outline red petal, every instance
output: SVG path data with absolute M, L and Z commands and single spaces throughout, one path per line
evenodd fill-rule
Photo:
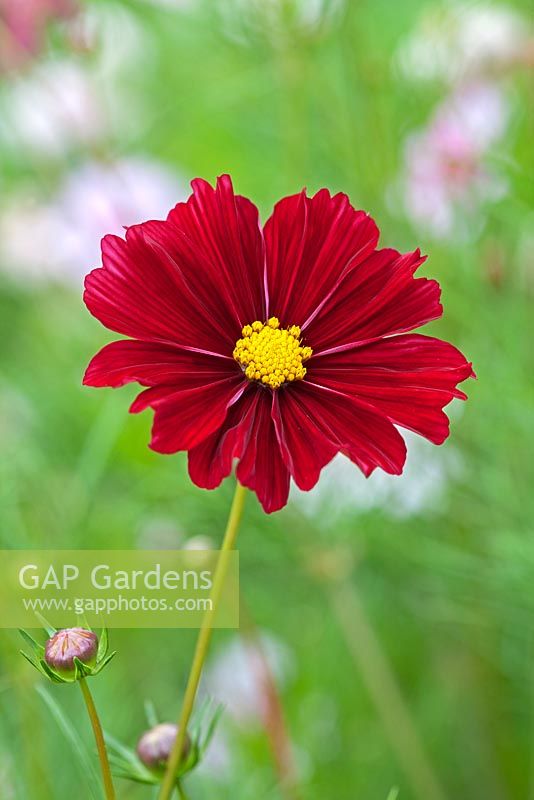
M 353 209 L 346 195 L 338 194 L 332 197 L 325 188 L 310 199 L 304 193 L 288 197 L 277 203 L 271 217 L 265 225 L 265 235 L 269 300 L 269 314 L 277 315 L 285 326 L 293 324 L 304 325 L 308 319 L 327 298 L 339 281 L 371 253 L 377 244 L 379 232 L 373 220 L 366 213 Z
M 86 278 L 84 300 L 90 312 L 107 327 L 121 334 L 148 341 L 161 341 L 231 355 L 230 349 L 235 339 L 223 328 L 217 329 L 214 321 L 191 293 L 180 271 L 165 252 L 154 246 L 153 240 L 147 241 L 144 233 L 151 228 L 149 223 L 128 228 L 125 241 L 117 236 L 106 236 L 102 242 L 103 267 L 92 271 Z
M 190 450 L 188 456 L 189 474 L 193 482 L 202 488 L 213 489 L 220 485 L 221 481 L 229 475 L 232 469 L 234 459 L 240 457 L 247 442 L 259 397 L 259 391 L 251 386 L 249 390 L 244 392 L 240 399 L 229 409 L 228 414 L 221 428 L 209 436 L 200 444 Z
M 242 377 L 236 376 L 195 388 L 176 391 L 173 387 L 161 386 L 147 389 L 139 396 L 132 406 L 131 411 L 136 412 L 150 406 L 155 412 L 150 447 L 157 452 L 168 454 L 195 447 L 223 424 L 229 407 L 239 399 L 247 385 Z
M 342 393 L 317 385 L 306 380 L 293 387 L 304 414 L 315 424 L 340 452 L 346 455 L 361 468 L 367 476 L 377 465 L 390 474 L 401 474 L 405 462 L 406 452 L 404 441 L 396 429 L 388 419 L 366 403 Z
M 305 407 L 299 400 L 299 391 L 284 390 L 274 393 L 272 413 L 283 457 L 286 464 L 297 485 L 303 490 L 310 490 L 317 483 L 321 470 L 334 456 L 338 449 L 337 445 L 331 442 L 308 414 Z
M 313 359 L 308 370 L 309 379 L 324 386 L 340 391 L 370 403 L 393 422 L 422 435 L 438 445 L 448 437 L 449 420 L 442 410 L 454 397 L 465 399 L 466 395 L 456 387 L 458 383 L 474 375 L 472 368 L 460 351 L 448 343 L 437 339 L 416 334 L 408 334 L 380 340 L 362 347 Z
M 187 203 L 180 203 L 170 213 L 167 221 L 150 221 L 127 229 L 126 241 L 114 236 L 106 236 L 102 243 L 103 267 L 87 275 L 84 299 L 91 313 L 109 328 L 132 338 L 151 341 L 163 341 L 230 355 L 243 325 L 265 317 L 264 277 L 265 267 L 264 245 L 256 207 L 245 198 L 234 195 L 230 178 L 222 175 L 215 190 L 203 180 L 193 181 L 193 194 Z
M 312 346 L 316 355 L 323 352 L 347 349 L 386 335 L 408 331 L 442 315 L 439 283 L 425 278 L 414 279 L 414 273 L 424 260 L 418 250 L 403 256 L 393 249 L 377 251 L 348 275 L 306 331 L 306 343 Z
M 234 195 L 231 179 L 227 174 L 217 180 L 216 189 L 204 180 L 197 179 L 192 182 L 193 194 L 186 203 L 180 203 L 170 212 L 167 224 L 183 235 L 175 238 L 180 265 L 187 273 L 186 279 L 203 296 L 204 286 L 217 287 L 216 301 L 225 303 L 232 312 L 238 325 L 237 338 L 241 328 L 252 321 L 265 318 L 264 275 L 265 264 L 264 245 L 257 208 L 246 198 Z M 189 245 L 190 255 L 184 258 L 185 244 Z M 203 261 L 203 269 L 199 271 L 199 260 Z
M 224 378 L 236 372 L 236 363 L 231 359 L 155 342 L 142 342 L 134 340 L 123 340 L 110 343 L 103 348 L 94 356 L 86 370 L 83 384 L 96 387 L 119 387 L 129 382 L 137 382 L 145 386 L 153 386 L 161 384 L 190 388 Z
M 271 417 L 272 394 L 269 390 L 258 388 L 258 399 L 249 434 L 236 473 L 238 480 L 245 486 L 256 492 L 262 506 L 267 514 L 280 509 L 287 503 L 290 479 L 288 470 L 283 461 L 273 421 Z

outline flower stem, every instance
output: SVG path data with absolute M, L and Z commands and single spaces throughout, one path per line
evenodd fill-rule
M 395 676 L 361 601 L 355 585 L 346 581 L 331 589 L 330 600 L 352 658 L 358 667 L 368 692 L 381 718 L 393 749 L 412 786 L 414 796 L 420 800 L 446 800 L 446 795 L 436 775 L 424 749 L 418 732 Z
M 89 687 L 85 678 L 81 678 L 79 683 L 86 705 L 96 742 L 101 769 L 106 798 L 106 800 L 115 800 L 115 793 L 103 732 L 99 718 Z
M 176 786 L 178 794 L 180 800 L 188 800 L 188 799 L 182 784 L 181 781 L 177 781 Z
M 234 547 L 243 510 L 246 493 L 245 487 L 237 483 L 217 566 L 216 566 L 211 595 L 211 606 L 204 617 L 198 638 L 185 692 L 181 711 L 178 723 L 178 733 L 169 757 L 158 800 L 170 800 L 173 790 L 176 785 L 176 775 L 182 755 L 188 725 L 193 709 L 195 700 L 210 642 L 213 628 L 213 621 L 218 605 L 224 584 L 230 554 Z

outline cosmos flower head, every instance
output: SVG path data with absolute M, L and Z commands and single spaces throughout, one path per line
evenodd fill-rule
M 454 397 L 466 399 L 457 384 L 474 374 L 463 354 L 449 343 L 410 331 L 442 315 L 438 282 L 414 276 L 424 260 L 418 249 L 405 255 L 392 248 L 378 249 L 379 230 L 369 215 L 354 208 L 345 194 L 332 195 L 324 188 L 310 198 L 305 191 L 280 200 L 262 229 L 257 208 L 247 199 L 234 193 L 230 177 L 224 174 L 214 187 L 202 179 L 193 180 L 191 198 L 173 208 L 165 221 L 149 221 L 129 228 L 124 237 L 106 236 L 102 243 L 102 266 L 88 274 L 84 298 L 89 311 L 109 329 L 129 338 L 107 344 L 90 362 L 84 378 L 85 385 L 118 387 L 133 381 L 145 387 L 129 409 L 135 414 L 150 407 L 155 411 L 150 448 L 163 454 L 188 451 L 190 477 L 197 486 L 213 490 L 231 473 L 235 459 L 237 480 L 256 493 L 266 513 L 278 510 L 287 503 L 291 477 L 303 491 L 316 485 L 322 468 L 340 451 L 368 476 L 378 467 L 391 474 L 401 474 L 407 451 L 398 427 L 408 428 L 440 445 L 449 434 L 449 421 L 443 409 Z

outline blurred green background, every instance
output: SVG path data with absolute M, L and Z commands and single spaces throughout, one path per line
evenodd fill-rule
M 147 449 L 150 415 L 127 416 L 136 389 L 96 391 L 80 387 L 85 364 L 111 336 L 86 312 L 81 300 L 82 274 L 98 264 L 98 242 L 103 233 L 162 213 L 186 194 L 190 178 L 231 172 L 237 190 L 257 202 L 264 220 L 276 199 L 302 189 L 343 191 L 375 217 L 382 231 L 382 245 L 428 252 L 424 271 L 442 283 L 445 315 L 427 331 L 452 340 L 473 362 L 479 379 L 468 384 L 469 402 L 452 408 L 452 436 L 441 449 L 412 444 L 406 477 L 366 481 L 340 464 L 312 495 L 295 495 L 285 510 L 267 518 L 250 495 L 240 539 L 242 596 L 255 623 L 269 638 L 298 779 L 295 790 L 281 787 L 259 709 L 262 702 L 234 633 L 216 632 L 210 669 L 231 655 L 225 713 L 210 762 L 186 783 L 192 800 L 208 798 L 387 800 L 488 800 L 534 800 L 534 492 L 534 372 L 533 41 L 530 3 L 442 5 L 433 2 L 252 0 L 58 3 L 53 0 L 23 4 L 0 1 L 0 539 L 2 548 L 92 548 L 175 547 L 198 535 L 219 544 L 233 489 L 231 481 L 209 494 L 188 481 L 185 456 L 162 457 Z M 17 633 L 3 630 L 0 637 L 0 794 L 3 799 L 100 798 L 88 769 L 95 752 L 80 698 L 73 687 L 46 688 L 49 703 L 35 689 L 42 681 L 20 657 Z M 145 727 L 144 702 L 150 698 L 164 719 L 176 718 L 196 636 L 192 631 L 112 631 L 118 658 L 93 687 L 106 729 L 132 746 Z M 148 798 L 149 790 L 119 781 L 120 798 Z

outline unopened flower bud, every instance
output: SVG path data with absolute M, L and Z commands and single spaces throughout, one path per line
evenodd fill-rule
M 145 765 L 151 769 L 161 769 L 165 768 L 178 733 L 178 726 L 171 723 L 161 723 L 144 733 L 140 739 L 137 746 L 137 753 L 140 759 Z M 189 753 L 191 746 L 191 740 L 187 734 L 184 741 L 182 753 L 182 760 L 186 758 Z
M 74 658 L 79 659 L 84 665 L 95 666 L 98 648 L 98 637 L 92 632 L 83 628 L 76 627 L 61 630 L 49 639 L 45 646 L 45 660 L 49 667 L 61 675 L 72 675 L 75 671 Z

